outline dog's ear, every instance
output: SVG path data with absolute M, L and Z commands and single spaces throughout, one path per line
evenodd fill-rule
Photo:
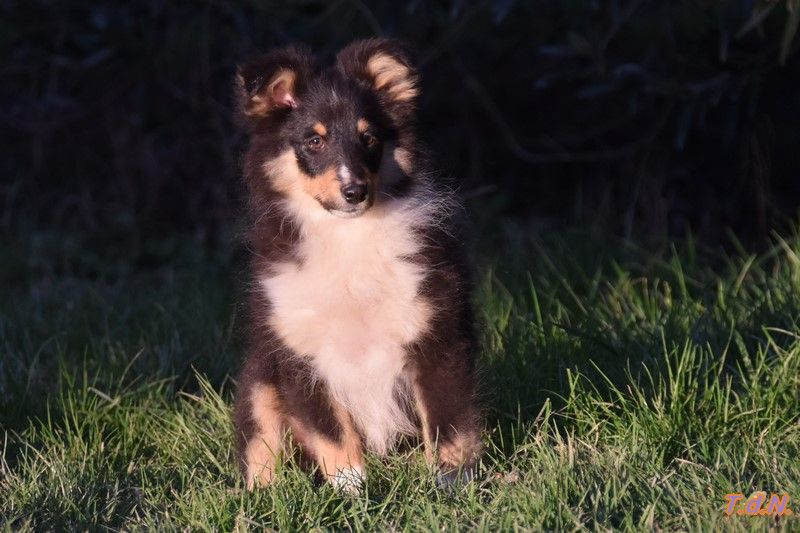
M 276 111 L 294 109 L 300 105 L 303 93 L 308 85 L 313 69 L 313 58 L 307 49 L 293 46 L 273 51 L 239 66 L 236 79 L 237 94 L 241 111 L 244 116 L 253 119 L 265 118 Z
M 347 78 L 354 79 L 364 87 L 374 92 L 391 117 L 401 124 L 413 117 L 419 92 L 419 77 L 411 62 L 408 51 L 401 43 L 395 40 L 383 38 L 373 38 L 353 42 L 338 53 L 336 63 L 337 69 Z

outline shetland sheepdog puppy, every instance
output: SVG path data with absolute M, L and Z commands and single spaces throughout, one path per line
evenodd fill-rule
M 240 115 L 250 137 L 243 168 L 248 194 L 251 289 L 249 296 L 249 342 L 237 389 L 235 420 L 239 461 L 248 488 L 270 483 L 288 434 L 327 481 L 346 490 L 357 489 L 365 477 L 364 450 L 386 455 L 401 435 L 420 435 L 428 460 L 439 466 L 440 479 L 449 482 L 471 476 L 480 450 L 481 422 L 475 396 L 474 337 L 468 280 L 448 221 L 454 200 L 434 183 L 414 134 L 415 106 L 419 93 L 418 76 L 401 44 L 385 38 L 356 41 L 340 51 L 332 67 L 320 68 L 307 50 L 295 47 L 276 50 L 240 67 L 237 80 Z

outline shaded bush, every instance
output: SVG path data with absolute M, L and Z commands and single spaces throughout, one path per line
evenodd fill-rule
M 597 224 L 619 233 L 662 235 L 692 230 L 714 238 L 727 226 L 757 236 L 796 211 L 800 190 L 793 148 L 798 145 L 800 67 L 793 35 L 798 11 L 781 2 L 728 1 L 598 1 L 362 2 L 353 0 L 288 2 L 28 1 L 0 1 L 0 110 L 2 227 L 7 230 L 58 226 L 84 231 L 139 257 L 151 236 L 188 230 L 211 246 L 236 213 L 237 167 L 242 141 L 230 119 L 231 78 L 236 63 L 256 51 L 290 42 L 305 41 L 326 57 L 355 37 L 381 34 L 402 37 L 416 47 L 426 90 L 422 102 L 422 135 L 442 157 L 443 171 L 458 177 L 462 192 L 478 206 L 486 204 L 526 218 L 537 226 L 566 223 Z

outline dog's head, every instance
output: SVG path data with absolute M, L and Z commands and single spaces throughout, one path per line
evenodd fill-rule
M 418 77 L 401 45 L 389 39 L 370 39 L 355 42 L 339 52 L 333 67 L 320 71 L 315 69 L 313 57 L 304 49 L 293 47 L 277 50 L 239 68 L 238 87 L 241 110 L 254 137 L 261 137 L 271 148 L 261 163 L 273 188 L 294 200 L 314 200 L 308 207 L 325 210 L 340 217 L 356 217 L 367 211 L 382 193 L 388 198 L 393 187 L 411 172 L 410 150 L 402 145 L 412 126 L 418 89 Z

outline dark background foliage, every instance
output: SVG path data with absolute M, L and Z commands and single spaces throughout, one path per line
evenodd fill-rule
M 145 263 L 158 258 L 170 236 L 186 235 L 212 249 L 226 236 L 238 211 L 238 163 L 244 141 L 231 118 L 234 65 L 257 52 L 288 43 L 305 42 L 328 59 L 340 47 L 358 36 L 385 35 L 403 38 L 414 46 L 424 81 L 421 136 L 439 153 L 443 174 L 454 176 L 473 213 L 488 212 L 516 217 L 533 230 L 562 225 L 594 225 L 617 234 L 661 237 L 691 232 L 715 240 L 728 228 L 756 240 L 795 217 L 800 193 L 796 147 L 800 146 L 800 68 L 795 37 L 800 2 L 737 0 L 641 0 L 358 1 L 91 1 L 1 0 L 0 5 L 0 196 L 2 232 L 14 239 L 38 239 L 47 246 L 95 249 L 104 257 L 124 256 Z

